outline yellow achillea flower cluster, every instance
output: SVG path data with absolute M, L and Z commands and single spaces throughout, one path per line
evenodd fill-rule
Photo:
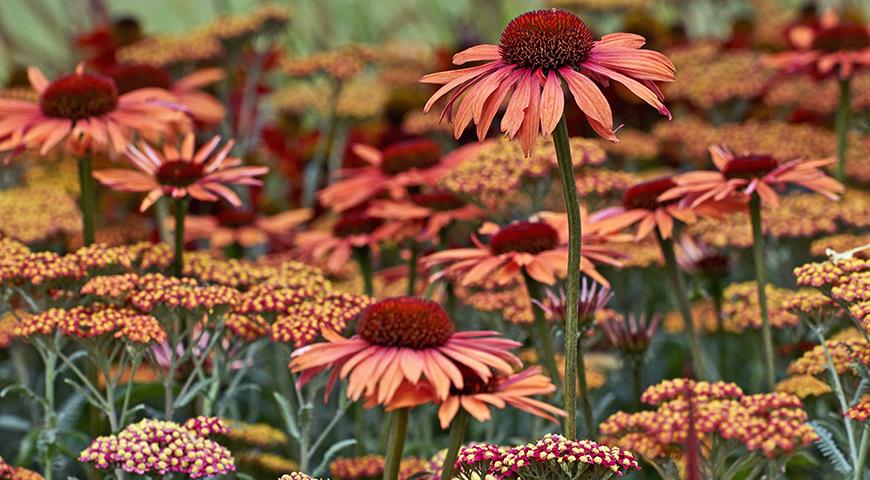
M 810 251 L 813 256 L 826 257 L 829 250 L 837 252 L 842 252 L 847 251 L 856 247 L 870 244 L 870 234 L 859 234 L 845 233 L 825 237 L 815 240 L 811 244 Z M 870 256 L 870 249 L 855 252 L 854 256 L 859 258 L 866 259 Z
M 709 109 L 731 100 L 740 99 L 751 99 L 760 96 L 776 72 L 764 66 L 761 54 L 746 50 L 714 51 L 697 49 L 694 55 L 677 55 L 674 60 L 675 65 L 680 74 L 680 81 L 665 86 L 665 93 L 670 99 L 683 100 L 703 109 Z
M 518 144 L 505 138 L 488 141 L 473 151 L 441 179 L 440 186 L 463 198 L 469 198 L 482 205 L 489 207 L 504 206 L 506 200 L 514 199 L 524 180 L 539 179 L 555 172 L 556 158 L 552 141 L 540 139 L 531 157 L 526 157 Z M 580 138 L 570 139 L 575 169 L 587 165 L 600 165 L 606 158 L 605 152 L 596 141 Z
M 796 375 L 785 379 L 778 383 L 775 391 L 793 394 L 803 399 L 809 396 L 818 396 L 826 394 L 832 391 L 831 387 L 826 383 L 811 375 Z
M 636 243 L 632 242 L 606 242 L 606 248 L 610 251 L 615 252 L 621 263 L 623 268 L 644 268 L 652 266 L 661 266 L 665 263 L 660 248 L 657 243 L 652 237 L 648 238 Z
M 361 44 L 349 44 L 333 50 L 319 52 L 303 57 L 291 57 L 284 60 L 281 65 L 282 70 L 289 75 L 296 77 L 309 77 L 324 74 L 338 81 L 347 80 L 357 75 L 369 64 L 376 60 L 378 56 L 374 48 L 370 46 Z
M 345 293 L 335 293 L 290 305 L 279 314 L 271 327 L 271 337 L 274 342 L 292 343 L 296 349 L 312 342 L 319 337 L 324 330 L 328 330 L 338 333 L 344 332 L 348 323 L 367 307 L 375 302 L 370 297 Z
M 830 354 L 835 371 L 840 375 L 850 372 L 854 373 L 854 364 L 859 363 L 870 366 L 870 347 L 859 332 L 855 329 L 847 329 L 830 340 L 825 341 L 825 346 L 819 345 L 804 354 L 799 358 L 792 362 L 788 369 L 789 375 L 809 375 L 818 376 L 827 372 L 828 364 L 825 349 Z
M 89 306 L 75 306 L 68 309 L 53 308 L 37 314 L 22 316 L 15 328 L 15 336 L 28 337 L 34 335 L 49 335 L 59 330 L 65 336 L 87 339 L 107 335 L 133 343 L 146 344 L 153 342 L 161 343 L 165 340 L 166 334 L 157 319 L 150 315 L 146 315 L 131 309 L 109 305 L 94 304 Z
M 379 478 L 383 475 L 385 464 L 385 458 L 379 455 L 367 455 L 359 457 L 338 457 L 329 464 L 329 470 L 333 480 L 363 480 L 369 478 Z M 419 473 L 429 470 L 429 462 L 425 459 L 415 457 L 403 458 L 399 467 L 399 480 L 406 480 Z
M 498 286 L 485 281 L 480 285 L 469 286 L 465 285 L 456 285 L 454 292 L 456 297 L 464 303 L 481 312 L 497 312 L 508 322 L 520 325 L 528 325 L 533 322 L 532 305 L 525 286 L 519 280 L 504 286 Z
M 228 427 L 229 431 L 224 436 L 228 439 L 259 447 L 264 447 L 287 444 L 288 438 L 284 432 L 265 423 L 254 423 L 254 424 L 233 420 L 224 419 L 223 421 Z
M 81 229 L 81 215 L 75 198 L 68 193 L 47 185 L 29 185 L 4 190 L 0 190 L 0 235 L 11 237 L 28 244 L 46 241 L 58 236 L 73 235 Z
M 850 278 L 853 274 L 870 270 L 870 261 L 853 257 L 835 262 L 829 261 L 808 263 L 795 268 L 793 271 L 798 285 L 807 286 L 811 286 L 816 288 L 829 287 L 848 282 Z
M 616 143 L 608 142 L 603 142 L 602 147 L 609 157 L 614 157 L 627 160 L 643 160 L 654 159 L 659 153 L 660 149 L 659 140 L 654 136 L 644 131 L 628 128 L 623 128 L 619 130 L 620 142 Z
M 205 252 L 190 252 L 185 255 L 184 274 L 209 283 L 213 283 L 245 289 L 258 285 L 263 285 L 275 288 L 295 289 L 304 290 L 307 294 L 312 295 L 327 291 L 331 285 L 320 270 L 300 262 L 283 260 L 270 263 L 268 257 L 263 262 L 253 262 L 245 260 L 217 258 Z
M 253 467 L 257 469 L 264 470 L 277 473 L 295 470 L 299 468 L 298 463 L 292 459 L 286 458 L 280 455 L 268 452 L 250 451 L 240 456 L 239 461 L 241 464 Z
M 708 333 L 714 333 L 719 331 L 719 324 L 714 306 L 713 301 L 709 299 L 699 299 L 691 304 L 692 317 L 696 327 L 701 331 Z M 670 311 L 665 316 L 663 320 L 663 330 L 671 334 L 683 333 L 685 327 L 684 319 L 678 311 Z
M 757 284 L 753 281 L 731 284 L 723 290 L 723 297 L 722 312 L 724 316 L 723 325 L 726 331 L 739 333 L 748 328 L 757 329 L 761 328 L 761 315 L 757 292 Z M 766 289 L 769 311 L 769 321 L 774 328 L 795 327 L 800 321 L 799 317 L 785 308 L 783 302 L 789 299 L 790 291 L 767 284 Z
M 126 472 L 140 475 L 161 476 L 171 473 L 179 473 L 191 478 L 213 477 L 226 474 L 236 470 L 233 458 L 228 449 L 205 437 L 210 434 L 219 433 L 223 430 L 206 429 L 207 435 L 201 435 L 202 421 L 186 422 L 184 426 L 174 422 L 146 419 L 128 426 L 117 435 L 99 437 L 79 455 L 79 461 L 93 464 L 96 469 L 120 468 Z
M 0 349 L 8 347 L 12 342 L 16 336 L 15 332 L 16 326 L 16 321 L 14 317 L 11 313 L 6 313 L 4 316 L 0 317 Z
M 793 75 L 780 79 L 771 85 L 764 97 L 764 103 L 771 106 L 780 107 L 798 107 L 820 113 L 833 113 L 837 108 L 839 100 L 839 87 L 834 77 L 819 79 L 804 75 Z M 851 81 L 854 94 L 851 99 L 853 111 L 861 111 L 870 105 L 870 75 L 863 72 L 852 76 Z
M 604 441 L 637 451 L 652 461 L 668 461 L 673 457 L 680 457 L 693 428 L 700 445 L 710 445 L 713 438 L 719 438 L 718 448 L 731 449 L 741 445 L 747 450 L 761 452 L 766 458 L 776 458 L 812 443 L 818 438 L 808 421 L 800 399 L 793 395 L 782 393 L 745 395 L 736 384 L 721 382 L 708 383 L 676 378 L 648 388 L 640 399 L 645 403 L 657 406 L 655 410 L 634 413 L 618 412 L 607 419 L 600 426 Z
M 0 480 L 43 480 L 43 476 L 38 473 L 21 467 L 16 467 L 6 463 L 4 459 L 0 456 Z
M 845 412 L 845 416 L 851 419 L 862 422 L 866 422 L 870 417 L 870 400 L 865 399 L 860 401 Z

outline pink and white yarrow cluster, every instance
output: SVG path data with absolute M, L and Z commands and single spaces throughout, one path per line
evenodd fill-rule
M 119 468 L 126 472 L 140 475 L 176 473 L 182 474 L 192 479 L 222 475 L 235 471 L 234 460 L 229 450 L 212 440 L 205 438 L 209 435 L 228 432 L 227 427 L 217 419 L 205 417 L 198 417 L 189 420 L 182 425 L 172 422 L 149 419 L 130 425 L 116 435 L 99 437 L 80 454 L 79 461 L 93 464 L 98 469 Z
M 508 450 L 492 445 L 482 444 L 463 448 L 457 458 L 456 469 L 463 478 L 493 476 L 499 479 L 517 480 L 546 478 L 551 479 L 558 478 L 592 480 L 611 478 L 614 474 L 620 476 L 631 471 L 640 469 L 637 460 L 630 452 L 614 447 L 610 447 L 587 440 L 569 440 L 557 434 L 548 434 L 536 442 L 514 447 Z

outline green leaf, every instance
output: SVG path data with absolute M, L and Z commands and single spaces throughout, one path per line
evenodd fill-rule
M 809 423 L 816 431 L 820 439 L 816 442 L 819 449 L 823 455 L 834 468 L 838 472 L 845 475 L 851 473 L 852 467 L 844 456 L 834 440 L 830 432 L 817 422 L 813 421 Z
M 337 453 L 343 449 L 350 446 L 356 445 L 357 441 L 356 439 L 345 439 L 347 440 L 340 441 L 332 445 L 326 452 L 321 462 L 315 470 L 315 472 L 324 472 L 328 464 Z
M 302 437 L 297 423 L 295 413 L 294 413 L 290 403 L 280 392 L 273 392 L 273 396 L 280 408 L 281 415 L 288 433 L 295 439 L 298 440 Z
M 26 465 L 32 463 L 33 455 L 36 450 L 37 442 L 42 428 L 38 426 L 30 430 L 26 436 L 21 440 L 16 457 L 15 462 L 16 465 Z
M 9 414 L 2 414 L 0 417 L 0 430 L 6 430 L 20 432 L 27 432 L 31 427 L 31 422 L 21 417 Z
M 210 378 L 204 378 L 195 383 L 193 386 L 176 399 L 173 403 L 173 407 L 177 409 L 185 406 L 188 404 L 208 387 L 213 380 Z

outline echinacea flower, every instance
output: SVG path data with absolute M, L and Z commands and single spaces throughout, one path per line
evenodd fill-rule
M 393 221 L 399 229 L 403 223 L 414 225 L 419 232 L 417 239 L 421 241 L 428 240 L 438 242 L 440 232 L 455 222 L 477 220 L 483 216 L 483 210 L 476 206 L 465 203 L 448 191 L 435 191 L 426 193 L 411 194 L 406 201 L 380 200 L 373 200 L 367 211 L 370 216 Z
M 486 63 L 473 67 L 430 74 L 421 78 L 420 82 L 443 85 L 427 102 L 425 111 L 429 110 L 438 99 L 453 92 L 442 114 L 453 122 L 456 138 L 473 120 L 477 127 L 478 139 L 483 139 L 503 101 L 509 97 L 507 108 L 501 123 L 501 131 L 511 138 L 518 135 L 526 155 L 531 154 L 539 132 L 548 137 L 564 114 L 563 80 L 595 133 L 616 142 L 610 105 L 596 83 L 605 85 L 611 80 L 620 83 L 664 115 L 671 116 L 662 102 L 663 96 L 654 82 L 669 82 L 674 80 L 674 67 L 670 60 L 659 52 L 641 49 L 646 40 L 638 35 L 623 33 L 608 34 L 596 41 L 587 25 L 577 15 L 561 10 L 551 9 L 528 12 L 513 19 L 501 34 L 499 45 L 478 45 L 458 53 L 452 58 L 455 65 L 481 61 Z
M 508 284 L 524 271 L 533 279 L 547 285 L 553 285 L 557 278 L 565 276 L 568 268 L 567 225 L 563 214 L 550 214 L 543 212 L 535 219 L 517 222 L 501 227 L 491 224 L 485 225 L 481 232 L 491 235 L 487 244 L 472 236 L 474 247 L 444 250 L 425 257 L 422 262 L 430 268 L 441 265 L 443 269 L 432 276 L 433 280 L 443 277 L 455 279 L 462 285 L 470 285 L 489 277 L 501 284 Z M 605 286 L 610 284 L 595 268 L 595 261 L 617 266 L 618 262 L 598 240 L 597 231 L 592 228 L 584 228 L 584 246 L 579 267 L 582 272 Z
M 353 148 L 353 152 L 369 165 L 361 167 L 344 169 L 338 172 L 339 180 L 318 192 L 318 200 L 325 206 L 339 212 L 353 208 L 374 197 L 386 192 L 392 199 L 401 199 L 406 196 L 408 187 L 425 185 L 434 186 L 444 173 L 460 159 L 463 151 L 470 147 L 461 148 L 442 157 L 440 147 L 433 141 L 426 139 L 410 139 L 391 145 L 382 150 L 358 143 Z
M 250 247 L 267 243 L 270 238 L 287 238 L 291 236 L 294 228 L 308 220 L 312 213 L 310 209 L 298 209 L 286 211 L 270 216 L 263 216 L 252 210 L 230 209 L 221 208 L 214 216 L 190 216 L 186 218 L 184 235 L 186 241 L 202 239 L 207 239 L 211 248 L 220 249 L 235 244 L 245 247 Z
M 322 333 L 327 342 L 309 345 L 294 351 L 290 367 L 293 372 L 300 373 L 299 384 L 305 384 L 315 375 L 325 369 L 331 370 L 329 386 L 339 378 L 348 379 L 347 397 L 356 400 L 364 396 L 382 405 L 391 399 L 404 380 L 413 386 L 424 380 L 432 384 L 437 399 L 442 400 L 448 397 L 451 387 L 462 389 L 465 383 L 459 367 L 468 368 L 483 381 L 488 381 L 498 371 L 509 374 L 521 363 L 508 349 L 520 346 L 518 342 L 501 338 L 491 331 L 471 331 L 457 332 L 452 321 L 438 303 L 410 297 L 399 297 L 380 301 L 370 306 L 360 314 L 357 324 L 357 334 L 348 339 L 328 331 Z
M 139 148 L 129 144 L 126 153 L 127 157 L 140 171 L 125 169 L 106 169 L 93 172 L 97 180 L 115 190 L 147 193 L 140 205 L 140 211 L 145 211 L 164 195 L 176 199 L 190 197 L 202 201 L 214 202 L 222 198 L 237 208 L 241 205 L 241 199 L 228 185 L 260 186 L 262 182 L 254 178 L 266 174 L 268 167 L 242 166 L 241 159 L 228 156 L 235 143 L 231 140 L 215 153 L 221 139 L 217 136 L 195 151 L 195 138 L 191 132 L 184 137 L 180 150 L 169 143 L 164 145 L 162 153 L 155 150 L 145 141 L 140 142 Z
M 142 88 L 159 88 L 170 92 L 174 102 L 182 107 L 194 120 L 207 124 L 214 124 L 219 122 L 224 118 L 225 108 L 216 98 L 200 89 L 224 79 L 225 72 L 218 68 L 207 68 L 195 71 L 176 80 L 171 75 L 166 69 L 155 65 L 140 63 L 142 64 L 119 64 L 110 69 L 107 73 L 115 82 L 121 95 Z
M 598 313 L 601 312 L 614 295 L 609 287 L 600 284 L 583 277 L 581 285 L 578 303 L 578 317 L 581 330 L 595 321 Z M 546 299 L 541 300 L 533 299 L 533 303 L 543 310 L 549 318 L 564 322 L 567 317 L 567 295 L 563 288 L 556 292 L 548 290 Z
M 789 39 L 795 50 L 774 55 L 767 59 L 770 65 L 790 72 L 807 70 L 811 73 L 824 75 L 835 73 L 841 78 L 850 78 L 855 70 L 870 66 L 870 26 L 848 21 L 842 21 L 836 14 L 830 13 L 825 15 L 817 25 L 797 25 L 788 32 Z
M 781 162 L 772 156 L 755 154 L 736 155 L 723 146 L 712 146 L 710 152 L 714 163 L 718 170 L 689 172 L 674 177 L 675 186 L 658 197 L 658 201 L 667 201 L 681 198 L 691 207 L 697 207 L 708 201 L 722 201 L 735 196 L 747 199 L 756 191 L 764 205 L 775 207 L 779 205 L 779 197 L 775 189 L 783 189 L 788 183 L 806 188 L 835 201 L 844 190 L 843 185 L 827 175 L 821 168 L 833 164 L 835 159 L 802 160 L 797 159 Z
M 181 114 L 173 103 L 174 97 L 166 90 L 151 88 L 136 90 L 120 95 L 115 82 L 110 78 L 99 74 L 85 73 L 81 63 L 74 73 L 49 81 L 38 68 L 32 67 L 28 68 L 28 76 L 32 87 L 39 95 L 39 102 L 9 99 L 0 99 L 0 151 L 24 147 L 38 148 L 41 155 L 45 155 L 55 146 L 67 139 L 78 149 L 82 147 L 110 147 L 116 153 L 122 153 L 135 134 L 146 136 L 167 133 L 171 122 L 177 121 Z
M 626 354 L 643 354 L 648 348 L 658 328 L 661 316 L 630 313 L 622 318 L 610 318 L 600 323 L 600 327 L 604 332 L 610 344 Z
M 389 231 L 388 222 L 370 215 L 366 211 L 366 206 L 361 207 L 343 213 L 334 221 L 329 229 L 315 229 L 299 232 L 294 239 L 293 255 L 300 260 L 323 266 L 326 271 L 335 274 L 342 273 L 356 251 L 360 249 L 367 249 L 374 254 L 378 252 L 379 243 L 387 239 Z
M 461 408 L 481 423 L 491 420 L 490 406 L 502 409 L 508 405 L 523 411 L 558 423 L 556 416 L 566 416 L 565 411 L 531 397 L 535 395 L 548 395 L 557 389 L 550 378 L 542 374 L 540 367 L 531 367 L 520 372 L 507 375 L 497 373 L 487 380 L 481 379 L 477 374 L 465 367 L 461 367 L 464 385 L 460 388 L 453 386 L 446 398 L 440 401 L 438 416 L 442 429 L 448 428 Z M 424 381 L 415 386 L 410 386 L 406 383 L 399 388 L 396 394 L 388 403 L 388 410 L 407 407 L 439 400 L 434 398 L 432 386 Z

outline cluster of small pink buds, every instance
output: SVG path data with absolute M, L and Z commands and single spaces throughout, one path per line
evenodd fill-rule
M 202 437 L 208 437 L 214 435 L 226 435 L 229 431 L 229 427 L 220 418 L 216 417 L 197 416 L 193 418 L 188 419 L 183 425 L 184 428 L 194 432 Z
M 561 478 L 570 479 L 581 478 L 593 480 L 610 478 L 614 474 L 620 476 L 632 470 L 640 470 L 637 459 L 630 452 L 614 447 L 610 447 L 587 440 L 569 440 L 557 434 L 548 434 L 535 443 L 516 447 L 510 450 L 504 458 L 498 475 L 502 478 Z
M 235 471 L 234 461 L 230 452 L 224 447 L 200 435 L 199 431 L 171 422 L 147 419 L 127 427 L 117 435 L 99 437 L 79 455 L 79 461 L 93 464 L 97 469 L 120 468 L 126 472 L 141 475 L 164 475 L 168 473 L 179 473 L 191 478 L 213 477 Z M 219 424 L 214 424 L 203 418 L 193 419 L 192 427 L 213 431 Z

